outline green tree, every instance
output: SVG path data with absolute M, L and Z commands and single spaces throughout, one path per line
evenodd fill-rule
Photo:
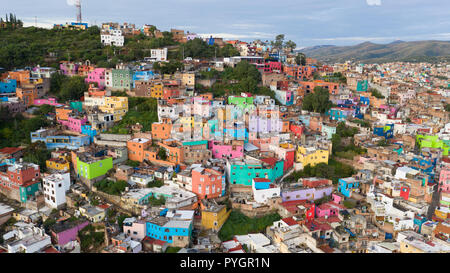
M 84 92 L 88 91 L 88 86 L 85 82 L 83 77 L 76 76 L 72 77 L 62 83 L 60 92 L 58 96 L 62 101 L 77 100 L 78 100 L 83 96 Z
M 271 41 L 271 43 L 272 47 L 278 50 L 279 51 L 283 48 L 284 38 L 285 40 L 285 36 L 284 34 L 280 34 L 276 36 L 274 41 Z
M 300 65 L 305 66 L 306 64 L 306 56 L 302 53 L 298 53 L 296 56 L 295 61 L 297 65 Z
M 297 47 L 296 43 L 291 40 L 290 40 L 286 42 L 285 41 L 284 47 L 288 49 L 289 49 L 290 52 L 293 52 L 294 49 L 295 51 L 296 45 Z
M 329 91 L 326 89 L 322 87 L 316 87 L 315 89 L 314 87 L 314 92 L 306 95 L 303 101 L 302 108 L 302 109 L 313 112 L 321 113 L 325 113 L 332 107 L 332 103 L 329 98 Z
M 161 147 L 158 152 L 158 156 L 160 159 L 165 161 L 166 159 L 167 161 L 167 153 L 165 149 Z

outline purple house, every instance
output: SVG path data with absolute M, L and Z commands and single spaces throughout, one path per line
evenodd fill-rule
M 262 132 L 281 132 L 282 128 L 282 123 L 280 119 L 274 118 L 268 118 L 252 115 L 249 119 L 249 131 L 250 133 L 255 132 L 255 133 Z
M 105 87 L 105 68 L 95 68 L 93 71 L 89 72 L 87 78 L 86 76 L 85 82 L 89 84 L 90 83 L 97 83 L 99 89 L 104 89 Z
M 77 71 L 78 71 L 79 64 L 74 63 L 65 61 L 64 61 L 60 63 L 60 69 L 62 74 L 69 76 L 73 76 L 77 75 Z
M 333 186 L 328 185 L 324 186 L 309 188 L 294 184 L 291 186 L 282 190 L 281 195 L 283 202 L 289 201 L 304 200 L 316 200 L 322 198 L 326 196 L 330 196 L 333 190 Z
M 63 246 L 72 241 L 77 240 L 78 232 L 88 225 L 89 225 L 89 221 L 82 219 L 76 221 L 72 222 L 68 220 L 60 222 L 54 225 L 51 229 L 52 241 L 57 245 Z

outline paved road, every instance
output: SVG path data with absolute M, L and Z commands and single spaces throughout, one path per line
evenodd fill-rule
M 431 204 L 428 209 L 427 216 L 428 220 L 431 220 L 432 217 L 436 208 L 439 204 L 440 198 L 440 190 L 438 190 L 438 186 L 437 184 L 433 187 L 435 188 L 433 193 L 432 200 Z

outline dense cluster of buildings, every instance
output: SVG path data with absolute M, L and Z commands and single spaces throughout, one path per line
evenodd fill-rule
M 23 161 L 20 147 L 0 148 L 0 193 L 21 204 L 16 208 L 0 203 L 0 223 L 12 218 L 17 220 L 3 236 L 2 252 L 80 252 L 80 232 L 88 226 L 105 233 L 97 252 L 164 252 L 170 247 L 194 252 L 261 253 L 408 253 L 449 252 L 450 160 L 448 156 L 450 141 L 449 115 L 445 109 L 450 102 L 450 64 L 406 63 L 366 64 L 351 63 L 323 64 L 307 57 L 305 65 L 296 64 L 296 54 L 286 50 L 277 50 L 262 42 L 227 41 L 210 37 L 205 41 L 221 46 L 232 44 L 242 56 L 206 60 L 183 60 L 184 69 L 171 75 L 160 75 L 153 70 L 153 61 L 167 61 L 167 48 L 153 49 L 149 58 L 137 64 L 121 64 L 114 68 L 97 67 L 89 63 L 61 62 L 59 69 L 39 67 L 5 72 L 0 77 L 1 107 L 7 107 L 11 113 L 22 113 L 45 104 L 55 106 L 55 112 L 48 116 L 54 125 L 30 133 L 31 143 L 42 141 L 51 152 L 44 174 L 38 165 Z M 200 77 L 198 72 L 234 66 L 243 60 L 255 66 L 262 75 L 262 84 L 273 92 L 273 96 L 247 93 L 214 97 L 212 93 L 197 92 L 195 84 L 212 85 L 213 80 Z M 133 124 L 126 133 L 114 134 L 107 132 L 127 117 L 130 97 L 154 98 L 157 103 L 157 120 L 148 131 L 140 124 Z M 220 240 L 218 235 L 232 213 L 237 211 L 251 218 L 277 213 L 281 217 L 260 232 L 233 236 L 231 240 Z M 84 77 L 90 88 L 79 101 L 60 102 L 47 95 L 52 73 Z M 142 34 L 153 37 L 162 37 L 162 32 L 146 24 L 141 30 L 130 24 L 107 23 L 102 25 L 101 43 L 108 46 L 124 46 L 125 36 Z M 333 106 L 323 114 L 300 110 L 305 97 L 315 92 L 318 87 L 327 90 Z M 336 163 L 350 165 L 354 174 L 348 177 L 332 176 L 329 169 L 337 167 Z M 171 29 L 173 40 L 181 43 L 198 38 L 196 34 Z M 58 211 L 56 224 L 44 227 L 38 223 L 54 217 L 54 208 Z M 315 168 L 317 177 L 297 176 Z M 128 216 L 119 223 L 112 212 Z M 333 145 L 351 147 L 337 153 Z M 356 133 L 349 137 L 341 131 L 354 129 Z M 126 187 L 115 189 L 123 181 Z

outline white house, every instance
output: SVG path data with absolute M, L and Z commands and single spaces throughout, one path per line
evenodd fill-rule
M 34 226 L 32 224 L 28 224 L 21 222 L 19 222 L 14 225 L 15 229 L 3 235 L 3 239 L 5 240 L 5 244 L 8 250 L 8 253 L 17 253 L 21 252 L 26 253 L 36 253 L 51 245 L 51 238 L 49 235 L 45 234 L 44 230 Z
M 135 173 L 130 176 L 130 184 L 137 184 L 141 186 L 145 186 L 150 182 L 154 181 L 154 175 L 152 174 L 145 174 Z
M 70 173 L 65 173 L 63 174 L 57 173 L 50 175 L 43 178 L 43 187 L 46 205 L 53 208 L 57 208 L 61 205 L 66 204 L 66 193 L 70 188 L 71 183 L 70 178 Z
M 266 203 L 268 199 L 274 198 L 276 197 L 280 197 L 280 187 L 274 184 L 271 184 L 269 179 L 255 178 L 254 178 L 252 182 L 252 190 L 255 201 L 259 203 Z M 258 186 L 261 185 L 263 186 Z
M 124 37 L 121 30 L 109 30 L 109 32 L 106 32 L 101 34 L 101 41 L 103 45 L 105 45 L 121 47 L 124 45 Z
M 151 59 L 152 59 L 159 62 L 160 61 L 167 61 L 168 48 L 164 48 L 162 49 L 151 49 Z

